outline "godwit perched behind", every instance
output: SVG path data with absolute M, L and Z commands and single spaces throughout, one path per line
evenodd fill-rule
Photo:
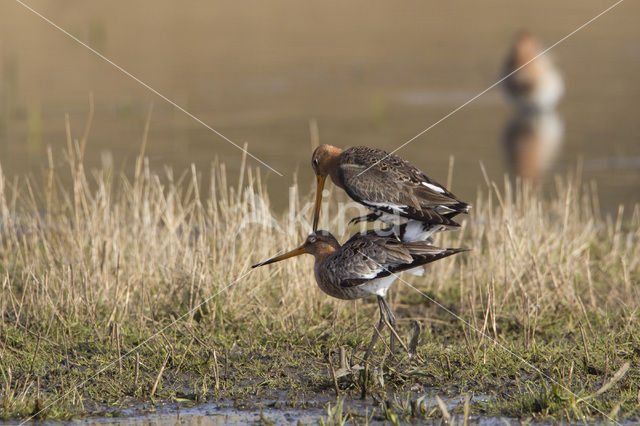
M 317 178 L 317 190 L 313 224 L 313 230 L 317 229 L 324 185 L 327 176 L 331 176 L 333 183 L 346 191 L 352 199 L 372 210 L 372 214 L 352 219 L 352 222 L 381 220 L 388 224 L 395 224 L 399 218 L 407 220 L 406 233 L 400 238 L 406 241 L 427 240 L 433 233 L 442 229 L 460 227 L 452 218 L 458 214 L 467 213 L 470 207 L 467 203 L 461 201 L 444 187 L 411 164 L 397 156 L 375 148 L 357 146 L 345 150 L 329 145 L 320 145 L 312 154 L 312 166 Z
M 518 109 L 528 109 L 547 110 L 555 107 L 564 92 L 564 84 L 560 74 L 547 54 L 537 57 L 543 50 L 541 45 L 537 38 L 528 31 L 523 30 L 519 32 L 504 65 L 503 75 L 508 75 L 516 70 L 519 70 L 504 81 L 505 92 Z M 526 64 L 523 69 L 517 69 Z
M 424 241 L 405 242 L 398 240 L 395 236 L 383 237 L 372 231 L 356 234 L 341 246 L 331 233 L 320 230 L 310 234 L 301 246 L 289 252 L 252 266 L 255 268 L 306 253 L 312 254 L 315 258 L 315 278 L 321 290 L 332 297 L 348 300 L 358 299 L 373 295 L 377 296 L 380 312 L 379 332 L 388 323 L 393 330 L 391 334 L 391 348 L 393 352 L 396 319 L 385 298 L 388 290 L 400 272 L 420 268 L 425 264 L 467 250 L 465 249 L 446 249 L 435 247 Z M 373 337 L 365 356 L 366 361 L 378 337 L 378 332 L 374 332 Z

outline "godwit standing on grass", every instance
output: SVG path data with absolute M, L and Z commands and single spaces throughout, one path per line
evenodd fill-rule
M 356 234 L 341 246 L 331 233 L 320 230 L 310 234 L 301 246 L 289 252 L 252 266 L 255 268 L 306 253 L 312 254 L 315 258 L 315 278 L 321 290 L 332 297 L 348 300 L 358 299 L 373 295 L 377 296 L 380 312 L 379 332 L 387 324 L 393 329 L 391 335 L 391 349 L 393 350 L 396 320 L 385 298 L 388 290 L 400 272 L 408 270 L 419 275 L 422 271 L 422 265 L 466 250 L 467 249 L 445 249 L 432 246 L 427 241 L 403 242 L 394 237 L 383 237 L 372 231 Z M 367 358 L 377 339 L 379 333 L 375 332 L 365 356 Z
M 515 42 L 508 55 L 502 75 L 508 75 L 524 65 L 528 64 L 505 80 L 504 85 L 506 93 L 519 109 L 537 109 L 542 110 L 554 108 L 564 92 L 564 84 L 560 74 L 547 54 L 542 55 L 536 58 L 543 50 L 541 45 L 537 38 L 529 32 L 523 30 L 517 36 Z
M 317 190 L 313 224 L 313 230 L 317 229 L 324 185 L 327 176 L 331 176 L 333 183 L 346 191 L 352 199 L 372 210 L 372 214 L 352 219 L 351 222 L 370 221 L 379 219 L 390 225 L 397 223 L 398 219 L 404 218 L 407 224 L 406 234 L 400 237 L 406 241 L 426 240 L 435 232 L 444 228 L 460 227 L 452 218 L 458 214 L 467 213 L 470 207 L 467 203 L 461 201 L 444 187 L 411 164 L 397 156 L 379 149 L 361 146 L 352 147 L 345 150 L 329 145 L 321 145 L 312 153 L 312 166 L 317 178 Z

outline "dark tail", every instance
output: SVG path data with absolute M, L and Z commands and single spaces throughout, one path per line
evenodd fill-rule
M 396 268 L 389 268 L 390 272 L 399 272 L 417 267 L 448 257 L 452 255 L 471 250 L 466 248 L 447 248 L 435 253 L 415 254 L 411 253 L 415 260 L 410 264 L 402 265 Z M 416 245 L 425 242 L 415 242 L 409 244 Z M 437 247 L 429 246 L 435 249 Z M 428 250 L 426 245 L 424 248 Z

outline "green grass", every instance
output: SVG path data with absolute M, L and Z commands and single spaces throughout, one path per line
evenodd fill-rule
M 461 231 L 440 235 L 438 245 L 471 247 L 473 251 L 429 265 L 425 277 L 401 276 L 450 313 L 398 280 L 390 294 L 402 337 L 408 342 L 415 323 L 421 324 L 415 358 L 399 351 L 392 357 L 380 342 L 368 372 L 366 395 L 376 405 L 366 413 L 350 404 L 364 392 L 361 371 L 341 372 L 339 352 L 343 346 L 349 366 L 358 365 L 378 317 L 376 301 L 339 302 L 319 292 L 313 279 L 311 258 L 301 258 L 250 271 L 250 265 L 301 243 L 310 228 L 311 197 L 299 197 L 300 189 L 292 182 L 289 210 L 274 214 L 259 171 L 244 167 L 237 185 L 229 184 L 223 164 L 216 164 L 206 176 L 192 169 L 177 177 L 171 172 L 156 175 L 141 158 L 133 179 L 116 176 L 108 169 L 85 172 L 82 161 L 85 142 L 70 143 L 67 167 L 51 164 L 41 180 L 0 179 L 0 418 L 64 419 L 98 415 L 120 415 L 125 408 L 145 403 L 222 401 L 242 407 L 257 407 L 266 396 L 282 400 L 286 408 L 328 403 L 326 423 L 436 419 L 485 415 L 537 420 L 639 419 L 640 331 L 638 320 L 640 268 L 640 209 L 613 217 L 601 217 L 595 193 L 585 190 L 579 177 L 558 179 L 555 194 L 544 197 L 527 185 L 505 182 L 502 189 L 487 181 Z M 329 199 L 325 225 L 343 241 L 354 229 L 346 229 L 335 200 L 347 200 L 336 192 Z M 442 410 L 434 394 L 443 399 L 473 394 L 482 398 Z M 60 185 L 61 173 L 71 173 L 73 186 Z M 333 381 L 331 366 L 340 373 Z M 203 181 L 212 189 L 203 194 Z M 336 383 L 342 398 L 336 400 Z

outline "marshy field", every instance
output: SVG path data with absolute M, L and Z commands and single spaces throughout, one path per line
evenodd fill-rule
M 0 4 L 0 420 L 41 422 L 246 424 L 565 423 L 632 423 L 640 421 L 640 153 L 637 113 L 640 67 L 636 3 L 622 2 L 551 51 L 566 89 L 557 108 L 539 115 L 522 115 L 501 98 L 500 85 L 456 110 L 496 81 L 517 31 L 527 27 L 549 46 L 615 3 L 585 1 L 524 3 L 502 0 L 490 6 L 409 2 L 403 6 L 374 2 L 307 4 L 281 0 L 248 10 L 233 2 L 198 3 L 189 8 L 159 1 L 151 12 L 145 2 L 92 3 L 39 0 L 28 5 L 70 33 L 61 32 L 19 2 Z M 390 352 L 385 332 L 367 363 L 362 358 L 379 318 L 375 298 L 343 302 L 319 291 L 310 255 L 255 269 L 250 266 L 302 244 L 312 228 L 315 182 L 310 163 L 312 149 L 321 142 L 339 146 L 370 145 L 390 151 L 411 140 L 399 153 L 474 206 L 458 231 L 437 233 L 434 245 L 471 250 L 427 265 L 424 276 L 400 275 L 387 296 L 407 348 Z M 342 243 L 366 225 L 347 225 L 350 218 L 367 213 L 335 185 L 327 184 L 320 224 Z M 95 55 L 97 51 L 133 74 L 128 76 Z M 232 139 L 245 153 L 207 129 L 203 122 Z M 70 36 L 97 50 L 93 53 Z
M 460 232 L 440 235 L 438 245 L 470 247 L 470 252 L 429 265 L 424 277 L 403 276 L 390 295 L 399 319 L 399 331 L 411 350 L 390 355 L 380 343 L 366 382 L 361 379 L 360 360 L 377 314 L 375 301 L 343 302 L 320 293 L 313 279 L 311 258 L 285 262 L 274 268 L 251 270 L 250 265 L 273 255 L 275 250 L 298 246 L 310 229 L 312 199 L 293 182 L 288 210 L 274 215 L 259 169 L 244 167 L 237 185 L 229 183 L 223 164 L 214 164 L 210 170 L 154 173 L 140 156 L 132 180 L 104 168 L 88 174 L 82 163 L 83 142 L 71 143 L 65 166 L 52 165 L 39 181 L 0 179 L 2 297 L 1 302 L 2 418 L 68 419 L 89 416 L 118 416 L 124 409 L 170 403 L 187 406 L 206 402 L 254 411 L 274 406 L 282 410 L 324 407 L 325 422 L 410 421 L 456 417 L 578 421 L 639 418 L 640 323 L 638 317 L 640 266 L 640 207 L 601 217 L 596 194 L 575 175 L 556 180 L 554 195 L 544 198 L 526 184 L 486 182 Z M 62 169 L 73 177 L 70 188 L 57 183 Z M 458 400 L 450 410 L 440 408 L 436 398 Z M 321 225 L 334 230 L 344 225 L 331 220 Z M 203 181 L 209 182 L 210 190 L 202 194 Z

